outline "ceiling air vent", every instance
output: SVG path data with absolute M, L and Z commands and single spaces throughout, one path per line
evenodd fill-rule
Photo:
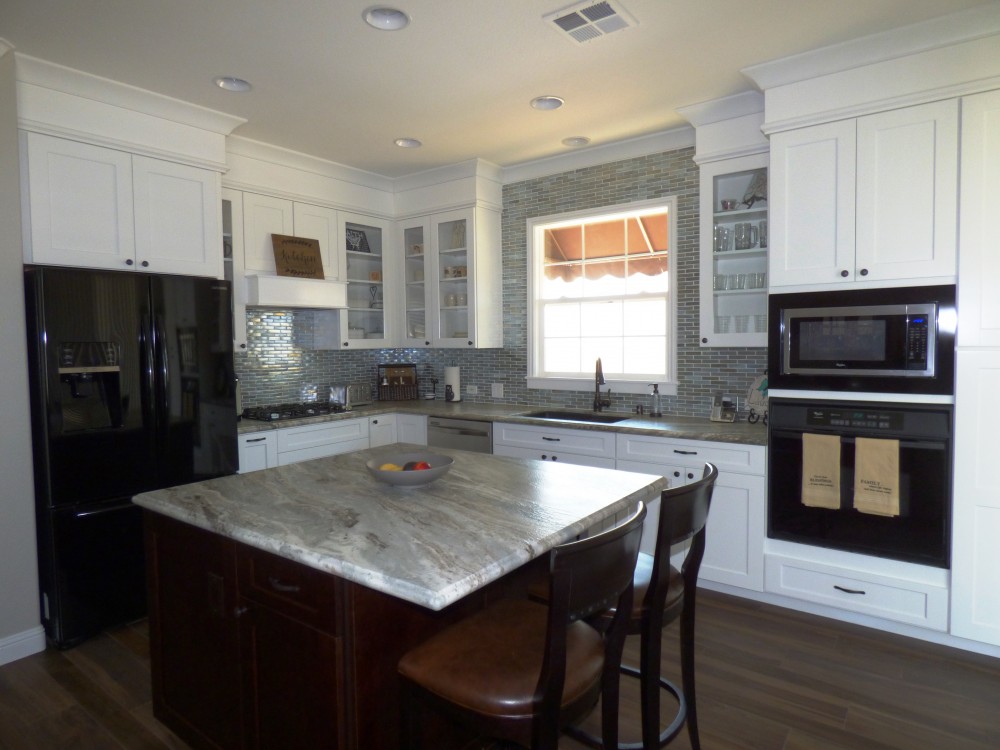
M 636 21 L 618 3 L 606 2 L 591 2 L 582 3 L 545 16 L 544 20 L 554 25 L 555 29 L 562 35 L 577 43 L 583 43 L 635 25 Z

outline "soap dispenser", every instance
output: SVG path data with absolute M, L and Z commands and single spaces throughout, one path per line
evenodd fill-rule
M 651 405 L 650 416 L 655 417 L 663 417 L 661 401 L 661 395 L 658 389 L 658 384 L 654 384 L 650 384 L 653 389 L 651 396 Z

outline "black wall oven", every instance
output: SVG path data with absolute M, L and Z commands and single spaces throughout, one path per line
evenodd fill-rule
M 778 294 L 769 296 L 769 389 L 776 390 L 858 391 L 875 393 L 953 395 L 956 318 L 954 285 L 890 288 Z
M 775 398 L 769 402 L 768 503 L 768 537 L 944 568 L 949 568 L 952 466 L 952 409 L 951 405 Z

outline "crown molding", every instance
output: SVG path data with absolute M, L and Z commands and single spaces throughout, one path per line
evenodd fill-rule
M 213 110 L 132 86 L 15 52 L 16 74 L 18 81 L 134 111 L 227 136 L 237 127 L 245 123 L 247 119 Z
M 510 184 L 578 169 L 598 166 L 612 162 L 695 146 L 695 131 L 689 124 L 680 127 L 630 139 L 576 150 L 570 153 L 554 156 L 502 168 L 502 184 Z
M 788 57 L 743 68 L 741 72 L 763 90 L 781 86 L 957 44 L 1000 33 L 1000 5 L 991 4 L 810 51 Z
M 675 111 L 696 128 L 722 121 L 733 119 L 747 115 L 764 112 L 764 94 L 757 91 L 746 91 L 730 96 L 680 107 Z

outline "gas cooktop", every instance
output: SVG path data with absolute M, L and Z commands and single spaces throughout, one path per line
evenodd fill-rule
M 242 418 L 261 421 L 275 421 L 310 417 L 345 412 L 343 405 L 335 403 L 307 402 L 303 403 L 290 403 L 252 407 L 245 408 L 242 413 Z

